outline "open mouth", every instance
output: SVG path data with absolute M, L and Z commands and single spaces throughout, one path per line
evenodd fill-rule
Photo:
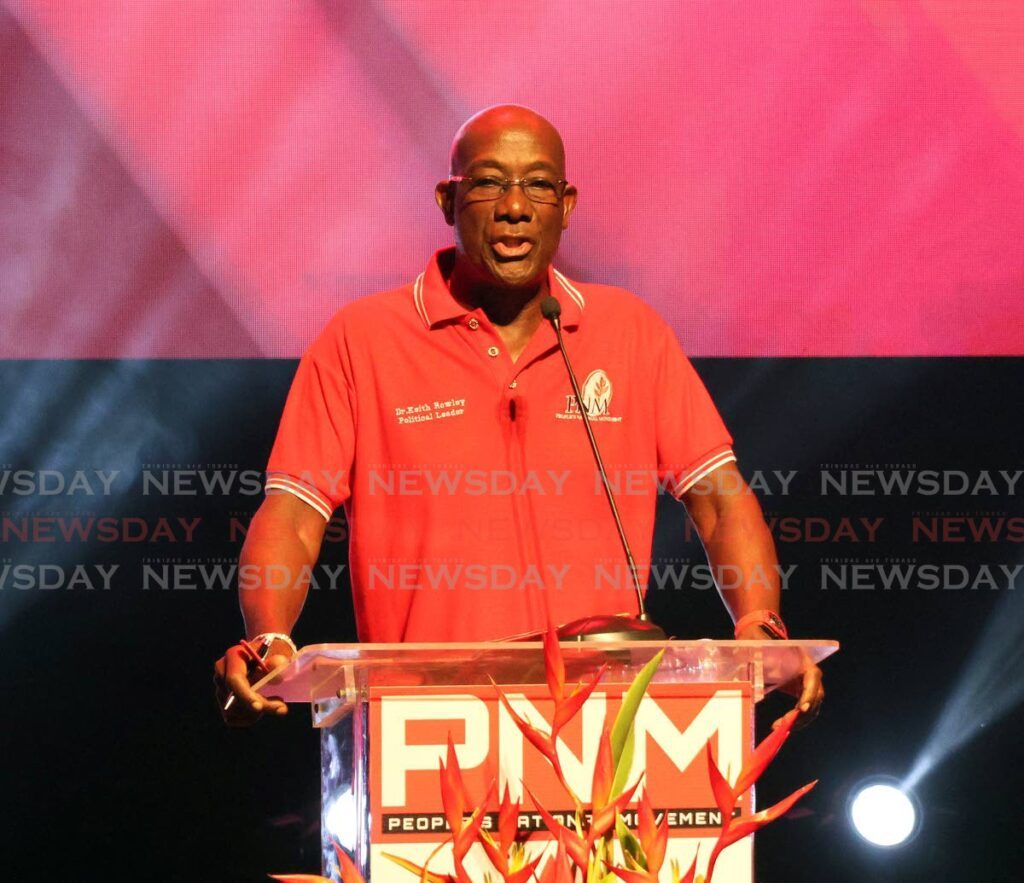
M 492 241 L 491 246 L 494 252 L 499 258 L 508 259 L 512 259 L 524 257 L 531 252 L 534 246 L 532 241 L 524 237 L 508 236 L 503 236 Z

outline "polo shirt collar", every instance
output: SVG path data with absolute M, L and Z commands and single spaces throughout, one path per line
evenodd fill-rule
M 442 323 L 459 318 L 472 312 L 454 298 L 440 268 L 440 262 L 453 259 L 449 256 L 455 248 L 441 250 L 434 254 L 423 273 L 413 283 L 413 298 L 415 309 L 429 330 Z M 548 272 L 549 291 L 559 302 L 562 308 L 561 323 L 564 328 L 576 327 L 580 324 L 586 301 L 577 286 L 556 269 L 549 267 Z
M 571 281 L 551 265 L 548 272 L 549 276 L 549 291 L 559 302 L 562 308 L 561 319 L 561 325 L 565 328 L 577 327 L 581 322 L 585 304 L 585 300 L 577 285 Z

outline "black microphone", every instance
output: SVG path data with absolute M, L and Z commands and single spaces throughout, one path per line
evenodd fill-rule
M 541 301 L 540 308 L 543 317 L 551 322 L 554 329 L 595 462 L 598 469 L 630 572 L 636 595 L 639 613 L 638 617 L 597 615 L 574 621 L 557 628 L 559 639 L 587 641 L 644 640 L 666 640 L 667 636 L 661 628 L 648 620 L 638 572 L 621 520 L 585 404 L 562 337 L 560 321 L 561 307 L 557 299 L 549 295 Z

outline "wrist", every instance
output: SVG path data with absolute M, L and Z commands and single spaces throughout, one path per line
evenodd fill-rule
M 763 639 L 788 640 L 788 630 L 778 613 L 769 609 L 763 609 L 748 612 L 735 623 L 734 635 L 737 640 Z
M 268 647 L 267 656 L 278 655 L 285 655 L 290 658 L 297 654 L 298 649 L 294 642 L 288 634 L 281 632 L 264 632 L 255 636 L 252 640 Z

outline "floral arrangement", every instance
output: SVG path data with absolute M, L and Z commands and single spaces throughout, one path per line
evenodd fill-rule
M 557 852 L 540 868 L 544 849 L 531 856 L 518 829 L 520 803 L 511 801 L 507 789 L 500 797 L 496 830 L 492 833 L 483 828 L 484 817 L 495 800 L 496 784 L 493 780 L 481 799 L 475 801 L 467 791 L 450 736 L 446 760 L 440 764 L 440 795 L 451 836 L 436 848 L 422 867 L 393 854 L 386 857 L 416 876 L 421 883 L 493 883 L 491 873 L 482 881 L 474 881 L 464 866 L 470 848 L 479 842 L 503 883 L 587 883 L 657 883 L 665 860 L 669 830 L 666 816 L 659 822 L 645 790 L 635 802 L 633 798 L 642 779 L 627 784 L 633 758 L 633 720 L 663 655 L 659 653 L 642 669 L 623 697 L 616 719 L 601 735 L 589 802 L 582 801 L 566 781 L 556 748 L 559 732 L 577 715 L 606 672 L 607 665 L 567 693 L 564 661 L 555 631 L 549 630 L 544 640 L 546 681 L 555 710 L 549 732 L 537 728 L 516 713 L 502 689 L 491 680 L 502 704 L 523 735 L 547 761 L 575 809 L 572 826 L 561 823 L 541 805 L 527 787 L 523 786 L 557 844 Z M 711 787 L 723 823 L 709 856 L 705 875 L 696 875 L 698 855 L 685 873 L 674 860 L 671 864 L 671 883 L 710 883 L 721 851 L 787 813 L 817 782 L 811 782 L 769 808 L 750 815 L 736 815 L 735 809 L 743 795 L 754 785 L 789 736 L 797 711 L 793 711 L 758 745 L 732 785 L 716 764 L 709 739 L 705 751 Z M 335 843 L 343 883 L 366 883 L 349 855 Z M 428 868 L 442 848 L 450 847 L 455 875 L 437 874 Z M 270 875 L 282 883 L 331 883 L 319 875 Z M 622 812 L 635 805 L 636 830 L 627 826 Z

